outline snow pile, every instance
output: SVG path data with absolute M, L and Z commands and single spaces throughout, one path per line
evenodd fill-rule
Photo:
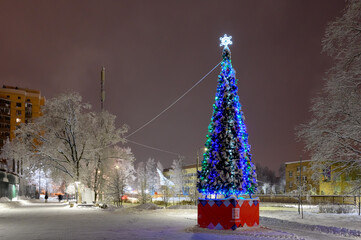
M 285 204 L 283 205 L 282 203 L 277 205 L 280 206 L 287 208 L 298 208 L 298 205 L 296 204 Z M 313 205 L 303 204 L 302 207 L 304 209 L 315 209 L 319 207 L 317 205 Z M 262 204 L 264 204 L 263 202 Z
M 174 205 L 167 208 L 168 209 L 197 209 L 197 206 L 193 205 Z
M 15 201 L 10 201 L 6 202 L 0 202 L 0 209 L 7 209 L 18 208 L 22 206 L 21 202 Z
M 260 217 L 260 223 L 263 225 L 269 225 L 280 226 L 278 225 L 286 226 L 289 228 L 302 229 L 308 231 L 316 231 L 324 233 L 331 234 L 339 235 L 349 237 L 347 236 L 357 237 L 361 237 L 361 231 L 343 228 L 332 226 L 312 225 L 299 223 L 300 222 L 293 222 L 285 220 L 278 219 L 266 217 Z
M 357 211 L 355 207 L 351 205 L 319 205 L 319 213 L 335 213 L 339 214 L 352 213 L 356 213 L 356 211 Z
M 144 203 L 146 204 L 141 204 L 133 208 L 140 210 L 152 210 L 161 209 L 161 207 L 159 207 L 153 203 Z
M 10 202 L 10 199 L 6 197 L 1 197 L 0 199 L 0 203 L 5 203 Z

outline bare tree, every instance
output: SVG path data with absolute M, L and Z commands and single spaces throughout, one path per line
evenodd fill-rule
M 318 178 L 317 174 L 322 174 L 323 169 L 332 168 L 335 178 L 344 173 L 354 175 L 359 173 L 361 169 L 361 61 L 361 0 L 349 0 L 343 15 L 328 25 L 323 42 L 323 51 L 329 54 L 334 59 L 335 65 L 327 72 L 326 83 L 322 95 L 314 100 L 311 110 L 313 114 L 313 119 L 309 122 L 298 127 L 298 136 L 305 141 L 307 150 L 311 152 L 313 163 L 313 169 L 316 175 L 314 177 Z M 361 184 L 360 181 L 355 181 L 354 189 L 360 188 Z

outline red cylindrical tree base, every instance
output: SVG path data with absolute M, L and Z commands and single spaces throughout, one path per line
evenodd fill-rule
M 259 199 L 244 199 L 229 198 L 225 199 L 221 199 L 217 200 L 201 199 L 198 200 L 198 223 L 200 227 L 204 228 L 224 230 L 231 229 L 235 230 L 238 227 L 249 226 L 247 227 L 258 226 L 259 224 Z

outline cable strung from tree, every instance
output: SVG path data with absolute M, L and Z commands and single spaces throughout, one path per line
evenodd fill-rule
M 172 152 L 165 150 L 153 147 L 143 144 L 130 140 L 127 139 L 128 142 L 141 146 L 147 148 L 163 152 L 174 155 L 179 156 L 181 156 L 181 154 L 179 153 Z
M 127 136 L 125 137 L 126 139 L 128 138 L 142 129 L 158 118 L 160 116 L 174 105 L 180 100 L 187 94 L 203 80 L 212 72 L 222 63 L 220 61 L 216 66 L 205 75 L 189 89 L 182 95 L 176 100 L 166 108 L 153 118 L 142 126 L 137 129 Z

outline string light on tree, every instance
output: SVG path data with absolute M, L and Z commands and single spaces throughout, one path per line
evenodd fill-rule
M 237 82 L 235 75 L 235 71 L 232 66 L 231 59 L 231 52 L 228 46 L 232 44 L 231 37 L 226 34 L 220 38 L 221 43 L 220 46 L 223 46 L 221 67 L 221 71 L 218 77 L 218 82 L 217 91 L 213 108 L 213 113 L 211 121 L 208 127 L 207 139 L 205 144 L 206 150 L 203 156 L 202 170 L 198 172 L 198 184 L 197 182 L 198 191 L 206 197 L 210 196 L 219 197 L 229 197 L 234 196 L 238 197 L 244 194 L 251 194 L 255 193 L 257 186 L 255 167 L 251 161 L 250 146 L 248 143 L 248 134 L 246 129 L 245 120 L 239 101 Z

